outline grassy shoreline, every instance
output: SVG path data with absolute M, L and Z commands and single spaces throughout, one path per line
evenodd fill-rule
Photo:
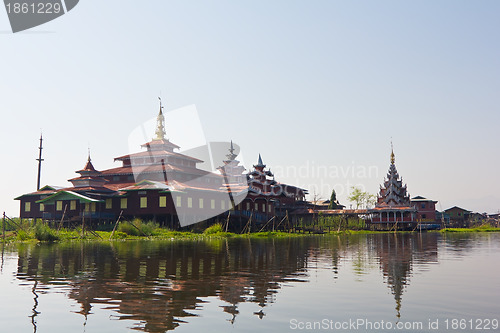
M 123 223 L 116 231 L 86 231 L 82 232 L 81 228 L 55 230 L 43 224 L 39 224 L 16 232 L 12 231 L 7 231 L 5 239 L 5 243 L 31 242 L 35 243 L 40 242 L 58 242 L 99 241 L 153 240 L 194 240 L 217 239 L 240 238 L 268 238 L 301 237 L 314 236 L 370 234 L 391 233 L 418 233 L 418 231 L 382 231 L 360 230 L 345 230 L 325 232 L 321 234 L 307 233 L 292 233 L 280 231 L 269 231 L 246 233 L 238 234 L 240 233 L 225 232 L 220 224 L 217 224 L 209 227 L 202 232 L 184 231 L 177 231 L 171 230 L 146 223 L 136 226 L 129 223 Z M 453 233 L 500 232 L 500 228 L 483 225 L 483 226 L 472 228 L 449 228 L 427 232 Z M 2 237 L 0 242 L 4 242 Z
M 439 232 L 444 233 L 464 233 L 485 232 L 500 232 L 500 228 L 489 226 L 491 225 L 485 225 L 481 226 L 472 228 L 447 228 L 439 230 Z

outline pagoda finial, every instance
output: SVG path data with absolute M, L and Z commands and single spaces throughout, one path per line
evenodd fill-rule
M 88 148 L 88 162 L 91 162 L 91 157 L 90 148 Z
M 234 159 L 238 156 L 235 154 L 234 153 L 235 149 L 234 148 L 232 140 L 231 141 L 231 142 L 229 150 L 230 153 L 225 156 L 229 159 L 227 160 L 236 160 Z
M 395 156 L 393 148 L 392 138 L 391 140 L 391 164 L 394 164 L 395 162 Z
M 38 159 L 35 159 L 38 161 L 38 165 L 37 184 L 37 192 L 40 188 L 41 170 L 41 164 L 44 159 L 42 159 L 42 151 L 43 147 L 42 145 L 43 139 L 42 134 L 41 132 L 40 138 L 39 155 Z
M 159 113 L 157 117 L 157 127 L 155 132 L 156 136 L 154 140 L 165 140 L 165 136 L 166 132 L 165 131 L 164 120 L 165 122 L 162 110 L 163 108 L 162 104 L 161 97 L 158 97 L 159 99 L 160 104 L 159 109 Z
M 253 166 L 256 168 L 260 168 L 264 169 L 266 166 L 263 162 L 260 153 L 259 154 L 258 163 L 255 165 Z

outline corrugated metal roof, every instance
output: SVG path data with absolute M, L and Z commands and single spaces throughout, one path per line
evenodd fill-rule
M 54 201 L 57 197 L 64 196 L 69 199 L 62 199 L 65 200 L 71 200 L 71 198 L 74 198 L 80 200 L 80 202 L 85 202 L 83 203 L 92 202 L 104 202 L 101 200 L 96 199 L 77 193 L 78 192 L 68 191 L 62 190 L 48 197 L 38 201 L 35 202 L 38 203 L 45 203 L 50 201 Z

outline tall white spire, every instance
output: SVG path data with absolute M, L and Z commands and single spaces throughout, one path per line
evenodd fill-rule
M 166 131 L 165 130 L 165 121 L 162 110 L 163 109 L 162 102 L 160 97 L 158 97 L 160 102 L 159 115 L 158 113 L 157 120 L 157 125 L 156 130 L 155 132 L 156 136 L 153 140 L 165 140 Z

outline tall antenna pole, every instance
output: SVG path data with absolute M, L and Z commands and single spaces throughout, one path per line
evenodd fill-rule
M 42 142 L 43 140 L 42 135 L 41 133 L 40 139 L 39 154 L 39 158 L 35 160 L 39 161 L 38 162 L 38 168 L 37 185 L 37 192 L 40 188 L 41 170 L 41 165 L 42 161 L 45 161 L 42 158 Z

